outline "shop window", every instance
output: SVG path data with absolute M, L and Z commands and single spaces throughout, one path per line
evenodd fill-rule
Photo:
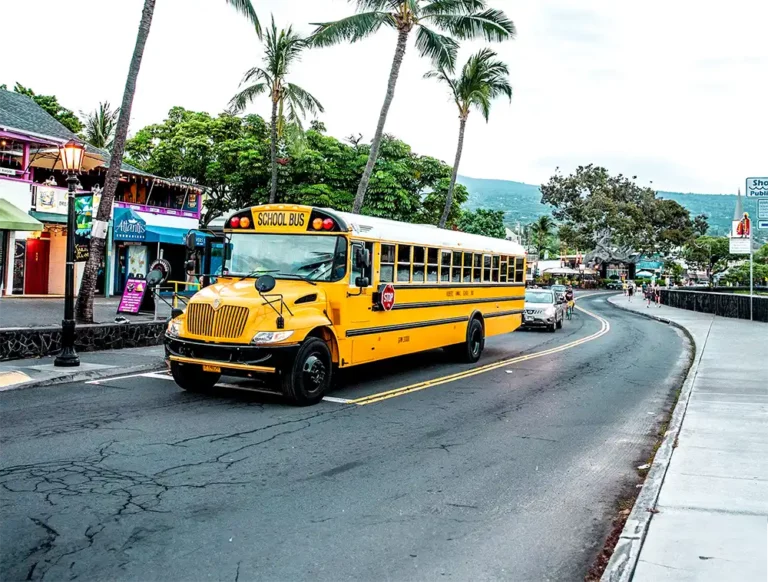
M 437 282 L 438 280 L 439 265 L 438 262 L 439 254 L 439 250 L 435 248 L 427 248 L 427 282 Z
M 451 261 L 452 253 L 449 251 L 442 251 L 441 254 L 440 277 L 441 282 L 450 282 L 451 268 Z
M 515 267 L 516 270 L 515 275 L 515 282 L 522 283 L 525 279 L 525 273 L 524 258 L 520 257 L 515 259 L 516 266 Z
M 410 245 L 398 245 L 397 250 L 397 282 L 409 282 L 410 280 L 412 248 Z
M 425 276 L 425 251 L 424 247 L 414 246 L 412 251 L 413 255 L 413 260 L 412 281 L 416 283 L 421 283 L 425 281 L 424 274 Z
M 383 244 L 381 246 L 380 275 L 380 282 L 394 282 L 395 256 L 395 245 Z
M 452 251 L 452 260 L 451 281 L 456 283 L 461 282 L 462 278 L 462 253 L 457 251 Z
M 500 282 L 507 282 L 508 256 L 502 256 L 501 259 L 500 273 L 499 277 Z

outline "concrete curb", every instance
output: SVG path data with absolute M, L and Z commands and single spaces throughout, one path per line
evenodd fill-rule
M 107 378 L 114 376 L 118 376 L 163 370 L 165 369 L 164 362 L 157 362 L 124 367 L 117 366 L 86 371 L 78 371 L 53 377 L 34 379 L 16 384 L 0 389 L 0 392 L 5 392 L 31 388 L 48 387 L 56 385 Z
M 674 326 L 684 332 L 694 349 L 693 357 L 663 440 L 654 457 L 653 463 L 627 520 L 607 566 L 601 578 L 601 582 L 629 582 L 632 578 L 647 533 L 666 473 L 669 467 L 675 446 L 688 405 L 701 358 L 701 349 L 696 343 L 692 335 L 687 328 L 678 323 L 663 317 L 636 311 L 609 301 L 609 303 L 618 309 Z

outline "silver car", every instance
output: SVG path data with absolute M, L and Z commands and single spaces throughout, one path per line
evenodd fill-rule
M 525 294 L 525 301 L 522 325 L 525 328 L 546 328 L 548 331 L 553 332 L 562 327 L 565 313 L 565 303 L 559 298 L 555 292 L 549 289 L 528 289 Z

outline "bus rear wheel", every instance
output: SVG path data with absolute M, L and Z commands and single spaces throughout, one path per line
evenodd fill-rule
M 309 337 L 300 348 L 293 362 L 281 371 L 281 383 L 284 396 L 295 405 L 306 406 L 318 403 L 323 397 L 331 384 L 333 367 L 330 350 L 322 339 L 314 337 Z
M 171 361 L 170 366 L 172 375 L 177 385 L 188 392 L 200 393 L 208 392 L 220 381 L 221 373 L 207 372 L 202 370 L 202 366 L 193 364 L 183 364 L 175 361 Z
M 449 352 L 459 361 L 463 363 L 474 363 L 478 361 L 484 348 L 484 333 L 483 326 L 478 318 L 473 318 L 468 325 L 466 335 L 466 340 L 463 344 L 458 344 L 449 348 Z

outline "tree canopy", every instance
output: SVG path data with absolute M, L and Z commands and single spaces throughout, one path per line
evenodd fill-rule
M 655 192 L 650 188 L 639 186 L 631 179 L 620 174 L 612 176 L 605 168 L 591 165 L 579 166 L 573 174 L 565 176 L 558 172 L 545 184 L 541 185 L 542 203 L 553 205 L 553 216 L 562 223 L 560 234 L 569 245 L 584 249 L 597 249 L 603 253 L 602 259 L 625 258 L 628 253 L 645 254 L 669 253 L 672 249 L 681 247 L 695 235 L 694 224 L 687 210 L 675 201 L 656 198 Z
M 729 251 L 729 241 L 727 237 L 720 237 L 700 236 L 700 237 L 690 240 L 683 249 L 682 257 L 690 268 L 700 271 L 706 271 L 708 279 L 711 285 L 714 276 L 725 271 L 728 267 L 728 261 L 740 259 L 739 255 L 731 255 Z
M 17 82 L 14 87 L 13 91 L 31 98 L 36 103 L 43 109 L 71 131 L 78 134 L 83 128 L 83 124 L 74 112 L 62 106 L 58 101 L 57 97 L 53 95 L 37 95 L 31 88 L 25 87 Z M 0 88 L 7 88 L 3 84 Z
M 207 189 L 203 225 L 230 210 L 267 202 L 269 195 L 270 173 L 270 134 L 268 124 L 258 115 L 237 116 L 228 111 L 215 116 L 174 106 L 164 122 L 142 128 L 126 143 L 127 161 L 148 172 L 163 176 L 191 178 Z M 344 142 L 326 134 L 322 122 L 313 122 L 307 131 L 298 130 L 296 135 L 286 133 L 285 156 L 278 165 L 278 201 L 334 208 L 345 211 L 351 210 L 357 185 L 368 157 L 370 145 L 354 140 Z M 414 153 L 409 145 L 390 135 L 385 135 L 362 213 L 408 222 L 438 224 L 450 183 L 452 168 L 440 160 Z M 460 207 L 469 197 L 464 185 L 456 185 L 448 224 L 461 230 L 504 238 L 503 213 L 487 211 L 463 212 Z

